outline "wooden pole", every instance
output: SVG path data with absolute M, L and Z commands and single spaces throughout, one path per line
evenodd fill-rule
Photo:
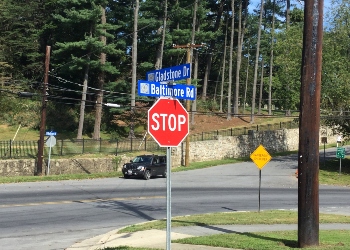
M 304 26 L 303 47 L 301 77 L 301 89 L 299 135 L 298 170 L 298 244 L 300 248 L 319 245 L 319 182 L 318 178 L 319 168 L 319 138 L 320 116 L 321 69 L 322 67 L 322 46 L 323 24 L 323 0 L 311 0 L 305 1 L 304 14 Z
M 187 57 L 186 62 L 189 63 L 190 63 L 190 67 L 192 67 L 191 58 L 191 49 L 194 48 L 198 47 L 202 47 L 204 45 L 188 44 L 186 45 L 175 45 L 172 47 L 177 48 L 186 48 L 187 52 Z M 186 138 L 186 145 L 185 152 L 186 150 L 185 157 L 185 166 L 188 167 L 190 158 L 189 155 L 190 141 L 189 134 Z M 186 109 L 189 113 L 191 104 L 190 100 L 186 100 Z M 191 84 L 191 78 L 187 78 L 186 80 L 186 84 L 189 85 Z
M 47 45 L 46 49 L 45 66 L 45 73 L 43 86 L 42 95 L 41 119 L 40 130 L 40 137 L 38 146 L 37 167 L 36 175 L 40 176 L 43 175 L 43 170 L 42 172 L 43 166 L 43 161 L 44 155 L 43 157 L 44 149 L 44 141 L 46 122 L 46 107 L 47 97 L 46 95 L 48 82 L 48 78 L 50 59 L 50 53 L 51 47 Z

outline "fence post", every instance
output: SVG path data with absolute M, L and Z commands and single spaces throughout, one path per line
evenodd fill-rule
M 63 139 L 61 139 L 61 145 L 60 154 L 62 157 L 63 153 Z
M 99 149 L 99 153 L 101 153 L 102 148 L 101 144 L 102 146 L 102 140 L 103 139 L 99 138 L 100 142 Z
M 84 154 L 84 137 L 82 140 L 82 154 Z
M 12 158 L 12 140 L 10 140 L 10 151 L 9 149 L 10 153 L 10 158 Z
M 230 131 L 232 137 L 233 135 L 233 129 L 231 127 Z
M 202 131 L 202 141 L 204 141 L 203 135 L 204 136 Z
M 116 155 L 118 155 L 118 139 L 116 139 Z
M 144 139 L 144 150 L 147 151 L 147 135 Z
M 259 131 L 259 125 L 256 126 L 256 131 Z
M 132 153 L 133 149 L 133 140 L 131 139 L 133 139 L 131 135 L 130 137 L 130 148 Z

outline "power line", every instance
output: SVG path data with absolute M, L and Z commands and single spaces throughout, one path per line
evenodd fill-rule
M 69 80 L 67 80 L 61 77 L 55 75 L 51 73 L 49 73 L 49 75 L 55 78 L 59 81 L 63 83 L 68 83 L 73 84 L 78 86 L 83 87 L 83 85 Z M 132 94 L 121 92 L 109 91 L 97 88 L 89 87 L 89 86 L 86 88 L 96 91 L 101 91 L 105 93 L 117 94 L 124 95 L 130 95 Z

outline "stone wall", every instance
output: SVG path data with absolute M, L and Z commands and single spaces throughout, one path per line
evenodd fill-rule
M 190 162 L 197 162 L 215 160 L 229 158 L 248 157 L 261 143 L 269 153 L 298 150 L 299 129 L 283 129 L 273 131 L 249 131 L 248 135 L 232 136 L 219 136 L 214 140 L 190 142 L 190 147 L 189 151 L 190 157 Z M 81 173 L 96 173 L 103 172 L 120 171 L 123 163 L 130 161 L 131 157 L 124 155 L 120 155 L 103 158 L 82 158 L 58 159 L 51 159 L 50 164 L 50 175 Z M 24 159 L 22 160 L 0 160 L 0 176 L 34 176 L 36 169 L 36 160 L 32 159 Z M 172 167 L 177 167 L 184 164 L 185 150 L 185 143 L 177 148 L 172 148 Z M 327 137 L 329 143 L 336 143 L 336 136 L 332 133 L 331 129 L 323 128 L 320 131 L 320 137 Z M 43 171 L 47 171 L 47 159 L 43 167 Z
M 190 162 L 197 162 L 214 160 L 218 160 L 226 158 L 249 157 L 252 152 L 261 144 L 264 146 L 269 153 L 281 152 L 298 150 L 299 136 L 299 129 L 280 129 L 282 130 L 266 131 L 254 131 L 252 130 L 248 131 L 248 135 L 232 136 L 219 136 L 214 140 L 190 142 L 189 154 Z M 172 163 L 173 167 L 179 166 L 184 164 L 185 150 L 184 142 L 182 146 L 172 149 Z M 336 138 L 331 129 L 323 128 L 320 131 L 320 137 L 327 137 L 329 143 L 336 143 Z
M 99 173 L 116 171 L 120 171 L 123 163 L 130 161 L 130 157 L 124 156 L 112 156 L 104 158 L 80 158 L 58 159 L 50 159 L 50 165 L 49 174 L 52 175 L 68 174 L 89 173 Z M 36 159 L 24 159 L 22 160 L 0 160 L 0 176 L 33 176 L 36 171 Z M 48 162 L 46 159 L 43 165 L 43 172 L 48 173 Z

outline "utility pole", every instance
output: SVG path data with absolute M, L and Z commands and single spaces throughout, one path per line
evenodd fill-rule
M 323 8 L 323 0 L 311 0 L 305 1 L 304 14 L 304 25 L 301 79 L 299 137 L 298 168 L 298 244 L 300 248 L 319 245 L 319 181 L 318 177 L 319 169 L 319 138 L 320 116 L 321 68 L 322 70 Z
M 46 122 L 46 107 L 47 97 L 46 95 L 48 82 L 48 78 L 50 59 L 50 53 L 51 47 L 47 45 L 46 49 L 45 66 L 45 73 L 43 86 L 42 95 L 42 102 L 41 115 L 40 134 L 40 138 L 38 147 L 37 170 L 36 175 L 40 176 L 43 175 L 42 167 L 43 165 L 44 141 Z
M 187 51 L 187 56 L 186 63 L 190 63 L 190 66 L 192 72 L 192 59 L 191 57 L 192 53 L 192 49 L 195 48 L 201 47 L 204 45 L 189 44 L 185 44 L 187 45 L 173 45 L 174 48 L 185 48 Z M 185 166 L 188 167 L 189 165 L 189 145 L 190 141 L 189 134 L 186 138 L 186 145 L 185 162 Z M 186 109 L 189 113 L 191 104 L 190 100 L 186 100 Z M 191 84 L 191 78 L 187 78 L 186 80 L 186 84 L 189 85 Z

